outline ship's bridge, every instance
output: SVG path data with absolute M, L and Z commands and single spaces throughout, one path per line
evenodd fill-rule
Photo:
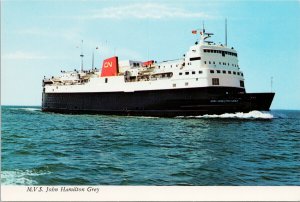
M 205 30 L 200 32 L 200 42 L 196 42 L 195 45 L 191 46 L 190 48 L 184 56 L 185 66 L 188 68 L 193 68 L 197 67 L 206 68 L 216 68 L 235 71 L 239 70 L 238 60 L 238 56 L 237 52 L 233 47 L 229 47 L 226 45 L 220 44 L 216 44 L 211 41 L 206 40 L 211 37 L 212 33 L 205 33 Z

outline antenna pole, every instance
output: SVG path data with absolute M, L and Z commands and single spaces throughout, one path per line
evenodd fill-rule
M 227 46 L 227 18 L 225 18 L 225 46 Z
M 273 92 L 273 76 L 271 76 L 271 92 Z
M 80 54 L 81 60 L 81 72 L 83 72 L 83 56 L 84 58 L 83 51 L 83 39 L 81 42 L 81 56 Z
M 92 71 L 94 68 L 94 52 L 93 50 L 92 57 Z
M 202 21 L 203 31 L 204 34 L 205 32 L 204 21 Z

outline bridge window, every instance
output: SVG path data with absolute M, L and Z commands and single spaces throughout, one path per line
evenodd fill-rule
M 217 73 L 221 73 L 221 71 L 219 70 L 217 70 Z
M 189 72 L 185 72 L 185 75 L 189 75 Z
M 214 70 L 210 70 L 210 73 L 214 73 Z
M 211 64 L 211 61 L 209 61 L 209 64 Z
M 192 74 L 195 74 L 195 71 L 192 71 Z
M 226 72 L 227 71 L 223 70 L 223 74 L 226 74 Z
M 182 72 L 180 72 L 179 75 L 182 75 Z
M 228 74 L 231 74 L 231 71 L 228 71 Z
M 219 85 L 219 78 L 212 78 L 212 85 Z
M 241 73 L 241 76 L 243 76 L 243 73 Z
M 206 61 L 204 61 L 204 64 L 206 64 Z
M 237 75 L 240 75 L 239 71 L 238 73 L 237 71 Z
M 236 73 L 237 72 L 233 71 L 233 74 L 236 75 Z
M 199 74 L 202 74 L 204 72 L 200 71 L 199 70 Z

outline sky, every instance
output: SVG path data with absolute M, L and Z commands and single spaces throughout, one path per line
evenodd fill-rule
M 1 105 L 41 105 L 42 83 L 43 76 L 59 75 L 61 70 L 69 70 L 80 69 L 80 44 L 83 39 L 84 69 L 90 69 L 92 64 L 92 53 L 95 53 L 95 64 L 98 68 L 102 65 L 102 60 L 115 54 L 121 59 L 145 60 L 152 59 L 158 61 L 180 58 L 198 38 L 190 33 L 194 29 L 201 28 L 203 20 L 206 30 L 215 34 L 212 41 L 224 43 L 224 22 L 226 17 L 228 22 L 228 46 L 233 46 L 239 53 L 239 66 L 244 73 L 246 92 L 271 92 L 271 77 L 273 77 L 273 90 L 276 94 L 271 109 L 300 109 L 300 1 L 231 1 L 171 0 L 167 1 L 143 0 L 137 1 L 117 0 L 113 1 L 87 0 L 3 0 L 1 4 Z

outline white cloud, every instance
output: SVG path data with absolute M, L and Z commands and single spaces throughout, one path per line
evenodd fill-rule
M 86 15 L 74 17 L 80 19 L 122 19 L 127 18 L 148 19 L 159 19 L 166 18 L 164 19 L 177 18 L 212 18 L 214 17 L 202 12 L 195 12 L 187 10 L 183 8 L 162 4 L 153 3 L 137 3 L 139 4 L 134 4 L 122 6 L 114 7 L 103 8 L 98 10 L 95 10 Z
M 63 38 L 64 40 L 73 41 L 71 42 L 79 41 L 81 40 L 80 35 L 81 37 L 82 29 L 78 28 L 73 28 L 56 30 L 54 33 L 50 28 L 46 29 L 43 28 L 43 29 L 35 27 L 31 27 L 33 28 L 29 28 L 15 32 L 18 34 L 24 34 L 41 37 L 46 37 Z
M 38 53 L 28 52 L 21 51 L 17 51 L 13 53 L 4 54 L 3 57 L 5 59 L 23 60 L 27 60 L 42 59 L 46 59 L 49 57 L 45 56 L 44 56 Z

